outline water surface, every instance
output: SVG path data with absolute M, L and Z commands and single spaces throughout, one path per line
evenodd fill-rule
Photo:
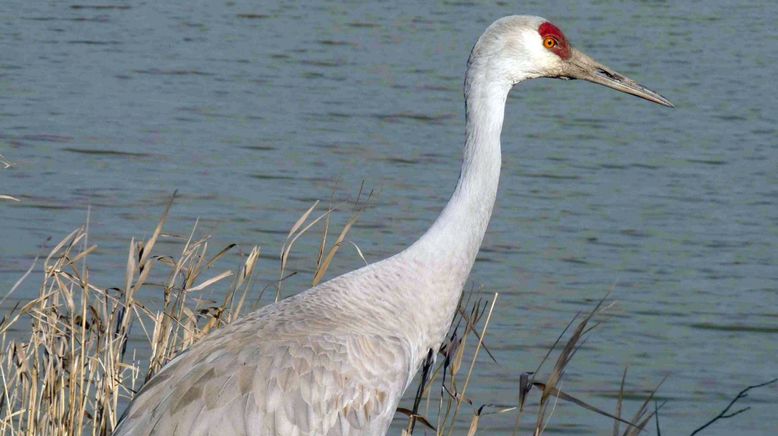
M 0 284 L 7 290 L 38 255 L 85 221 L 90 209 L 90 240 L 100 248 L 91 262 L 92 278 L 107 286 L 121 285 L 129 238 L 149 236 L 170 192 L 180 191 L 168 230 L 185 234 L 199 217 L 199 233 L 214 235 L 214 247 L 231 242 L 265 247 L 259 275 L 267 280 L 277 278 L 277 253 L 290 226 L 315 199 L 353 200 L 363 180 L 373 199 L 349 238 L 373 261 L 403 249 L 427 228 L 450 195 L 457 177 L 463 133 L 462 80 L 465 60 L 476 38 L 493 19 L 513 13 L 537 13 L 555 21 L 575 44 L 597 59 L 663 93 L 678 106 L 673 112 L 587 83 L 541 80 L 519 86 L 509 97 L 503 140 L 503 171 L 498 203 L 471 281 L 502 296 L 487 340 L 500 365 L 482 362 L 471 394 L 482 401 L 515 402 L 518 373 L 532 369 L 570 317 L 613 289 L 615 315 L 578 353 L 563 387 L 611 411 L 623 366 L 630 365 L 630 389 L 647 388 L 669 373 L 660 397 L 669 401 L 662 411 L 662 430 L 683 435 L 716 414 L 738 390 L 778 375 L 778 207 L 775 86 L 778 9 L 771 3 L 693 2 L 589 3 L 533 2 L 484 5 L 469 2 L 266 4 L 251 2 L 107 2 L 98 4 L 10 1 L 0 6 L 0 153 L 15 165 L 0 172 L 0 193 L 19 197 L 20 202 L 0 202 Z M 778 388 L 752 392 L 749 412 L 711 427 L 707 434 L 764 435 L 778 427 L 775 412 Z M 611 427 L 608 421 L 570 405 L 559 405 L 551 422 L 558 433 L 603 433 Z M 310 280 L 317 239 L 302 241 L 291 267 L 302 272 L 285 289 L 303 289 Z M 357 268 L 362 262 L 355 250 L 342 250 L 331 273 Z M 511 427 L 512 416 L 484 418 L 481 425 L 495 433 Z M 18 298 L 36 293 L 38 276 L 26 283 Z

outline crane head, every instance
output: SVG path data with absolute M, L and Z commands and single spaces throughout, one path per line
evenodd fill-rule
M 525 16 L 512 16 L 502 18 L 494 22 L 481 37 L 474 48 L 469 61 L 470 66 L 476 66 L 475 71 L 492 71 L 514 84 L 526 79 L 545 77 L 563 79 L 579 79 L 595 83 L 669 107 L 674 107 L 672 103 L 664 97 L 629 78 L 596 61 L 572 46 L 562 31 L 549 21 L 539 17 Z M 482 63 L 485 68 L 476 68 Z

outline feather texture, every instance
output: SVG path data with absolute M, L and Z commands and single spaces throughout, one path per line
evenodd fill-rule
M 422 303 L 421 293 L 414 296 L 390 285 L 378 286 L 374 283 L 412 282 L 410 270 L 389 267 L 401 263 L 398 256 L 343 276 L 253 313 L 210 335 L 174 359 L 146 384 L 126 412 L 115 435 L 346 435 L 383 434 L 391 422 L 399 400 L 429 347 L 440 343 L 445 330 L 438 331 L 435 338 L 420 335 L 426 322 L 415 308 Z M 396 325 L 417 326 L 415 335 L 409 336 Z M 407 293 L 406 300 L 387 299 L 382 296 Z

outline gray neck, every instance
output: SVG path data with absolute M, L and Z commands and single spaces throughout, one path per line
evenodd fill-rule
M 493 209 L 498 186 L 501 163 L 500 136 L 503 122 L 506 99 L 512 83 L 490 79 L 489 68 L 471 60 L 465 82 L 466 120 L 466 138 L 461 173 L 454 193 L 438 218 L 427 232 L 406 251 L 425 257 L 427 264 L 436 266 L 431 273 L 453 274 L 455 281 L 464 285 L 481 244 Z

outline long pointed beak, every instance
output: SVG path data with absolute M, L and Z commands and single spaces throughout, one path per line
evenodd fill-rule
M 583 53 L 573 48 L 571 56 L 567 62 L 565 67 L 560 76 L 566 78 L 586 80 L 595 83 L 629 94 L 633 95 L 658 104 L 669 107 L 675 107 L 669 100 L 657 93 L 624 76 L 597 62 Z

